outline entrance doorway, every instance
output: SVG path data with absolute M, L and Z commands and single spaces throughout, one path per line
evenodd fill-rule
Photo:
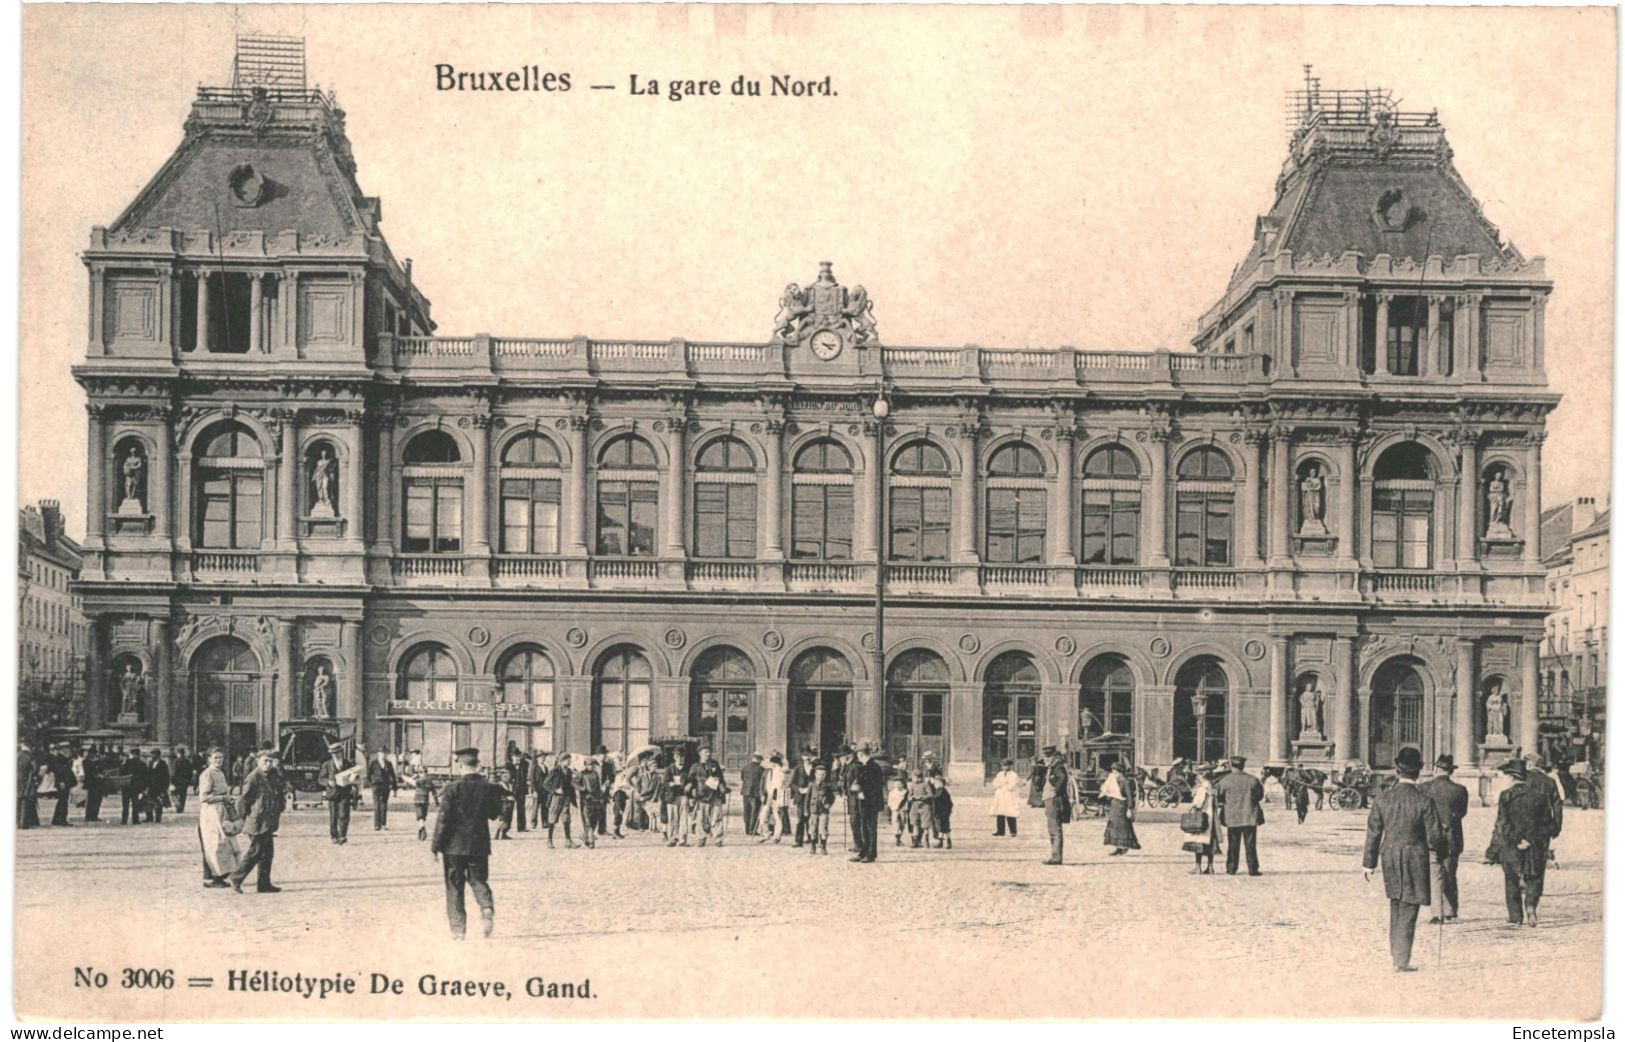
M 1373 679 L 1370 709 L 1370 745 L 1368 762 L 1373 769 L 1391 769 L 1399 748 L 1410 747 L 1422 752 L 1423 736 L 1423 688 L 1421 678 L 1414 666 L 1404 661 L 1395 661 L 1381 667 Z
M 999 770 L 1003 760 L 1012 759 L 1017 774 L 1025 778 L 1036 751 L 1037 719 L 1041 678 L 1037 669 L 1028 656 L 1019 652 L 1007 652 L 990 664 L 987 671 L 984 698 L 983 758 L 985 779 L 991 779 Z
M 945 764 L 945 708 L 948 692 L 948 668 L 940 657 L 928 650 L 913 650 L 900 655 L 887 672 L 887 750 L 894 764 L 906 758 L 912 767 L 921 762 L 926 751 L 931 751 L 939 764 Z
M 794 759 L 803 748 L 811 747 L 826 761 L 832 759 L 839 747 L 848 740 L 848 711 L 852 690 L 852 670 L 846 659 L 837 652 L 826 648 L 814 648 L 800 655 L 790 667 L 788 692 L 788 754 Z
M 702 747 L 709 745 L 717 759 L 728 769 L 741 769 L 749 759 L 752 749 L 750 718 L 750 701 L 755 688 L 754 671 L 749 659 L 737 650 L 723 647 L 706 652 L 695 666 L 691 686 L 691 733 L 699 738 Z
M 217 744 L 225 751 L 228 764 L 257 749 L 260 740 L 261 710 L 259 662 L 251 648 L 237 637 L 218 637 L 204 645 L 194 657 L 191 672 L 196 716 L 194 740 L 195 747 L 205 749 Z

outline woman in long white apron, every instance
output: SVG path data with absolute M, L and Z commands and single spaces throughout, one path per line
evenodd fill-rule
M 235 838 L 226 831 L 226 805 L 230 798 L 230 785 L 224 770 L 224 752 L 217 747 L 210 750 L 207 765 L 200 775 L 197 784 L 199 799 L 199 818 L 198 829 L 203 858 L 204 886 L 214 888 L 229 887 L 226 877 L 237 870 L 239 859 Z
M 1002 837 L 1008 834 L 1012 838 L 1017 837 L 1017 818 L 1021 805 L 1020 792 L 1022 781 L 1015 771 L 1013 760 L 1005 759 L 993 780 L 993 797 L 990 812 L 995 819 L 996 829 L 993 835 Z

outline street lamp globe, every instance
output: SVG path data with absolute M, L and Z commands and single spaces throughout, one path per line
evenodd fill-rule
M 889 401 L 883 396 L 877 396 L 872 407 L 874 416 L 878 419 L 883 420 L 889 415 Z

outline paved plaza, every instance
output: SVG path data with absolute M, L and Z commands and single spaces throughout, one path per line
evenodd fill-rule
M 434 1018 L 1244 1016 L 1537 1019 L 1593 1016 L 1601 1010 L 1602 813 L 1569 811 L 1537 929 L 1505 928 L 1500 869 L 1479 864 L 1494 812 L 1475 805 L 1468 817 L 1460 924 L 1419 928 L 1415 974 L 1391 973 L 1386 944 L 1387 906 L 1380 877 L 1366 884 L 1358 871 L 1365 813 L 1313 812 L 1302 827 L 1276 801 L 1261 832 L 1262 877 L 1194 877 L 1172 814 L 1141 815 L 1141 851 L 1109 858 L 1098 819 L 1067 827 L 1067 866 L 1050 868 L 1041 815 L 1028 811 L 1018 840 L 992 838 L 986 800 L 966 794 L 958 800 L 954 851 L 896 848 L 884 826 L 878 865 L 850 865 L 833 842 L 828 857 L 744 837 L 735 811 L 723 849 L 668 849 L 649 836 L 601 840 L 596 850 L 552 850 L 534 833 L 496 844 L 491 876 L 499 913 L 495 940 L 449 941 L 438 864 L 415 836 L 409 807 L 396 805 L 388 832 L 373 832 L 369 813 L 356 814 L 348 846 L 331 845 L 322 808 L 289 812 L 277 841 L 276 896 L 201 888 L 194 813 L 136 829 L 107 824 L 19 833 L 17 882 L 17 1012 L 24 1017 L 136 1020 L 427 1017 Z M 321 999 L 227 990 L 230 970 L 355 977 L 358 993 Z M 422 995 L 423 975 L 445 980 L 503 981 L 512 998 Z M 119 988 L 123 966 L 174 970 L 174 990 Z M 590 982 L 591 998 L 532 998 L 523 989 L 535 977 L 549 984 Z M 74 986 L 76 965 L 109 973 L 108 987 Z M 374 972 L 402 981 L 402 994 L 368 995 Z M 214 977 L 213 988 L 187 987 L 187 977 Z

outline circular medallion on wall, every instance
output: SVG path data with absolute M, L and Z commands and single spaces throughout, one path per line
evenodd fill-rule
M 781 649 L 784 643 L 783 637 L 777 630 L 768 630 L 762 634 L 761 641 L 764 647 L 770 650 L 775 651 Z
M 370 633 L 370 638 L 375 645 L 382 646 L 386 646 L 390 640 L 390 631 L 388 627 L 384 625 L 378 625 L 373 627 Z
M 571 627 L 566 634 L 566 642 L 571 646 L 577 648 L 583 647 L 587 643 L 588 637 L 586 632 L 582 629 L 578 627 Z
M 682 629 L 676 628 L 671 628 L 664 635 L 664 640 L 667 646 L 674 649 L 680 649 L 686 644 L 686 636 Z
M 979 639 L 973 634 L 967 633 L 962 635 L 959 641 L 959 646 L 961 650 L 968 654 L 974 654 L 979 650 L 980 646 Z
M 863 633 L 860 643 L 865 650 L 872 652 L 876 649 L 877 645 L 875 634 L 871 631 Z
M 1150 643 L 1150 649 L 1153 655 L 1159 658 L 1165 658 L 1170 654 L 1171 646 L 1167 639 L 1159 636 L 1153 639 Z
M 1054 646 L 1059 653 L 1064 656 L 1070 656 L 1076 652 L 1076 645 L 1074 640 L 1070 636 L 1062 635 L 1056 639 Z
M 484 627 L 480 625 L 475 625 L 469 629 L 467 636 L 470 643 L 477 647 L 484 647 L 489 643 L 490 639 L 489 631 Z
M 1246 642 L 1243 649 L 1244 653 L 1249 659 L 1256 660 L 1262 659 L 1266 652 L 1265 645 L 1261 641 L 1254 639 Z

